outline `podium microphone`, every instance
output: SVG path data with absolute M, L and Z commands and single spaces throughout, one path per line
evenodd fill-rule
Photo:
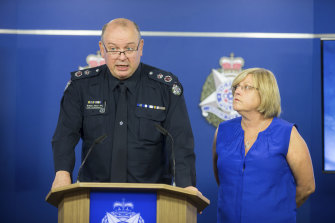
M 172 135 L 164 128 L 160 125 L 159 124 L 155 124 L 156 129 L 165 136 L 168 136 L 170 138 L 171 142 L 171 148 L 172 164 L 172 168 L 173 182 L 173 186 L 176 186 L 175 179 L 176 176 L 175 171 L 175 162 L 174 145 L 174 141 Z
M 79 178 L 82 168 L 84 165 L 88 157 L 95 146 L 96 144 L 100 144 L 107 136 L 106 134 L 104 135 L 103 135 L 95 139 L 95 140 L 89 149 L 82 163 L 79 168 L 77 178 L 77 183 L 81 182 L 79 180 Z

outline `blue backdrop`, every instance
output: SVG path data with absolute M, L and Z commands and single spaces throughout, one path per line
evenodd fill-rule
M 156 37 L 144 35 L 144 62 L 172 72 L 178 76 L 183 85 L 188 109 L 195 138 L 195 150 L 197 157 L 197 186 L 211 201 L 211 205 L 198 218 L 198 222 L 216 222 L 217 186 L 212 172 L 211 146 L 215 129 L 202 117 L 199 105 L 202 87 L 211 70 L 219 68 L 219 59 L 224 56 L 229 56 L 231 52 L 245 60 L 244 68 L 263 67 L 272 70 L 276 75 L 281 93 L 283 113 L 281 117 L 298 125 L 301 134 L 309 146 L 313 162 L 317 187 L 316 191 L 298 211 L 298 222 L 335 222 L 335 176 L 322 173 L 321 94 L 321 71 L 320 38 L 244 38 L 204 37 Z M 0 90 L 1 101 L 0 118 L 0 140 L 1 144 L 0 157 L 0 189 L 1 205 L 0 218 L 2 222 L 57 222 L 57 209 L 43 201 L 49 190 L 54 176 L 51 141 L 58 117 L 60 100 L 65 86 L 70 77 L 69 72 L 86 65 L 86 55 L 95 54 L 98 49 L 99 36 L 30 35 L 0 34 L 0 73 L 2 82 Z M 0 5 L 0 29 L 100 30 L 103 24 L 116 17 L 126 17 L 137 22 L 142 31 L 193 32 L 244 32 L 291 33 L 335 33 L 335 24 L 328 21 L 335 21 L 335 2 L 330 0 L 283 0 L 279 1 L 257 0 L 253 1 L 243 0 L 230 1 L 226 0 L 191 1 L 127 0 L 120 1 L 104 0 L 56 0 L 45 1 L 1 0 Z M 80 160 L 79 149 L 77 159 Z

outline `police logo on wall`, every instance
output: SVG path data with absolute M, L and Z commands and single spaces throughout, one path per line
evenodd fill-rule
M 95 67 L 105 64 L 105 61 L 103 57 L 101 56 L 100 51 L 97 51 L 96 55 L 92 54 L 89 54 L 86 58 L 87 66 L 81 67 L 83 66 L 79 66 L 79 70 L 83 70 L 89 68 Z M 86 73 L 84 72 L 85 75 L 89 75 L 88 71 L 86 71 Z
M 216 127 L 222 122 L 240 116 L 237 112 L 233 110 L 232 104 L 233 100 L 233 96 L 231 90 L 231 85 L 234 79 L 242 70 L 244 63 L 243 58 L 239 57 L 234 58 L 234 54 L 232 52 L 230 57 L 222 57 L 219 61 L 221 68 L 217 69 L 212 69 L 212 71 L 205 81 L 201 95 L 199 107 L 200 105 L 203 117 L 211 124 Z
M 134 204 L 131 202 L 127 202 L 125 202 L 124 198 L 122 202 L 114 202 L 113 207 L 113 211 L 111 212 L 106 212 L 106 214 L 102 220 L 101 223 L 144 223 L 143 219 L 140 215 L 140 213 L 136 213 L 132 210 L 134 210 Z

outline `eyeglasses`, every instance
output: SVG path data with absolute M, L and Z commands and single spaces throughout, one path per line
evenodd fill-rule
M 258 88 L 248 85 L 244 85 L 244 86 L 237 84 L 239 85 L 232 86 L 231 89 L 234 96 L 235 91 L 239 88 L 244 92 L 248 92 L 255 89 L 258 90 Z
M 106 51 L 106 53 L 110 53 L 110 54 L 113 58 L 117 58 L 117 57 L 121 56 L 122 52 L 126 57 L 130 57 L 134 56 L 135 52 L 138 51 L 139 46 L 140 42 L 139 40 L 137 47 L 135 48 L 137 49 L 135 49 L 131 47 L 127 47 L 127 49 L 123 51 L 117 50 L 114 49 L 116 48 L 113 48 L 109 50 L 106 47 L 103 41 L 102 42 L 104 47 Z

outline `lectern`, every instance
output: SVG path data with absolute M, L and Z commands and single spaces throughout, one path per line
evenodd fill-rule
M 162 184 L 126 183 L 76 183 L 68 186 L 52 189 L 46 197 L 46 201 L 54 206 L 58 207 L 58 223 L 114 223 L 118 222 L 137 223 L 149 223 L 153 222 L 162 223 L 190 223 L 197 222 L 197 212 L 201 212 L 209 205 L 210 201 L 198 192 L 187 190 L 183 188 Z

